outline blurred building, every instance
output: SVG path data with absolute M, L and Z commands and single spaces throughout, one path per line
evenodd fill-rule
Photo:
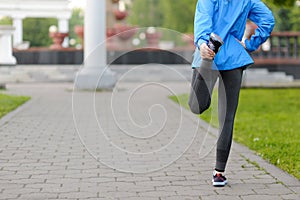
M 71 16 L 71 9 L 69 6 L 69 0 L 0 0 L 0 16 L 6 16 L 12 18 L 13 22 L 13 26 L 15 27 L 15 31 L 13 37 L 13 43 L 14 47 L 23 44 L 23 19 L 31 17 L 34 18 L 58 18 L 58 32 L 66 33 L 69 32 L 69 20 Z M 66 38 L 64 42 L 64 46 L 68 46 L 68 39 Z

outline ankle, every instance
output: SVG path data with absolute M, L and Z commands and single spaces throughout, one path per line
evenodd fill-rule
M 224 175 L 225 171 L 223 170 L 224 171 L 215 169 L 213 173 L 214 175 L 219 174 Z
M 224 168 L 223 170 L 216 168 L 214 170 L 220 173 L 224 173 L 225 172 Z

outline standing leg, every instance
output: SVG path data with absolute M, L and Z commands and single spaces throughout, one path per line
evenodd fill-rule
M 215 84 L 218 77 L 218 71 L 214 70 L 211 69 L 211 61 L 203 60 L 201 67 L 193 69 L 193 74 L 191 86 L 191 90 L 188 103 L 190 108 L 192 112 L 196 114 L 200 114 L 204 112 L 205 110 L 209 108 L 211 100 L 211 95 Z
M 216 161 L 216 165 L 215 169 L 220 172 L 224 172 L 228 158 L 231 146 L 234 122 L 234 120 L 238 104 L 239 96 L 241 85 L 242 80 L 243 68 L 239 68 L 232 70 L 224 71 L 220 71 L 219 90 L 218 89 L 219 95 L 218 101 L 219 119 L 219 130 L 220 134 L 217 143 Z

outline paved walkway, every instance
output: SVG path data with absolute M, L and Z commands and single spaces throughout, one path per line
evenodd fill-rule
M 172 94 L 176 95 L 188 91 L 188 84 L 182 83 L 132 83 L 120 82 L 114 91 L 105 91 L 93 93 L 85 91 L 76 91 L 72 94 L 72 87 L 71 83 L 43 84 L 15 84 L 7 86 L 10 93 L 29 95 L 33 98 L 18 110 L 1 119 L 0 126 L 0 199 L 140 199 L 181 199 L 199 199 L 203 200 L 214 199 L 230 200 L 271 199 L 300 199 L 300 182 L 282 171 L 264 161 L 246 148 L 234 143 L 227 168 L 228 186 L 221 188 L 214 188 L 211 184 L 211 177 L 213 168 L 216 137 L 216 130 L 209 127 L 192 114 L 171 101 L 166 97 Z

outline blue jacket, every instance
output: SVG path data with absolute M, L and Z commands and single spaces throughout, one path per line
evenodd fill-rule
M 229 70 L 241 67 L 250 64 L 254 62 L 248 52 L 256 50 L 264 42 L 265 42 L 272 32 L 275 22 L 272 12 L 268 8 L 268 7 L 259 0 L 198 0 L 196 7 L 194 25 L 194 40 L 196 47 L 192 67 L 200 67 L 202 61 L 199 50 L 201 44 L 208 41 L 211 33 L 213 32 L 220 36 L 223 39 L 224 43 L 215 57 L 212 68 L 220 70 Z M 241 41 L 244 34 L 247 19 L 249 19 L 255 23 L 258 27 L 255 32 L 255 33 L 250 39 L 245 41 L 247 51 L 237 40 Z

